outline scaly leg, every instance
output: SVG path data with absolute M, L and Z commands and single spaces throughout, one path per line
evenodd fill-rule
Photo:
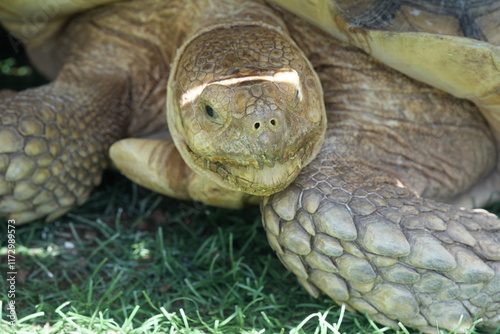
M 83 203 L 91 191 L 100 181 L 102 172 L 108 163 L 107 150 L 110 144 L 122 136 L 125 130 L 127 113 L 126 105 L 127 89 L 126 81 L 118 74 L 108 74 L 78 71 L 78 64 L 74 63 L 62 70 L 57 80 L 50 84 L 18 93 L 4 95 L 0 103 L 0 216 L 8 217 L 22 223 L 46 216 L 49 221 L 68 211 L 72 206 Z
M 311 294 L 325 293 L 338 303 L 346 303 L 350 309 L 368 313 L 375 321 L 398 328 L 397 321 L 430 333 L 435 333 L 435 326 L 453 331 L 463 315 L 462 328 L 468 328 L 476 317 L 483 318 L 482 326 L 495 327 L 500 324 L 499 310 L 500 294 L 500 221 L 496 216 L 478 211 L 467 211 L 416 196 L 411 190 L 396 185 L 365 167 L 343 166 L 330 159 L 322 159 L 306 169 L 300 179 L 286 190 L 264 202 L 262 208 L 267 234 L 271 245 L 287 268 L 297 275 L 300 281 Z

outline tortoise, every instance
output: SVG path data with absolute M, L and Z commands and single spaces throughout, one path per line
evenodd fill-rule
M 498 149 L 500 134 L 500 2 L 487 0 L 469 2 L 417 0 L 407 1 L 304 1 L 156 0 L 64 2 L 5 1 L 0 6 L 0 22 L 25 45 L 35 66 L 52 81 L 47 85 L 19 92 L 0 92 L 0 215 L 21 223 L 41 218 L 52 221 L 83 201 L 100 181 L 103 169 L 113 165 L 135 182 L 169 196 L 233 208 L 260 203 L 264 226 L 271 248 L 313 297 L 322 292 L 352 311 L 366 312 L 374 321 L 397 328 L 399 322 L 425 332 L 434 332 L 435 327 L 463 332 L 479 317 L 481 325 L 491 329 L 500 325 L 500 220 L 492 214 L 471 207 L 497 197 L 500 184 Z

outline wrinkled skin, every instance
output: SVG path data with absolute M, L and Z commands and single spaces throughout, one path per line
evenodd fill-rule
M 89 11 L 73 19 L 63 32 L 45 43 L 28 47 L 36 64 L 55 80 L 45 86 L 18 93 L 1 94 L 0 157 L 0 214 L 25 222 L 42 217 L 53 219 L 86 199 L 108 165 L 108 147 L 121 138 L 146 135 L 166 127 L 164 109 L 168 76 L 178 48 L 201 30 L 238 21 L 242 33 L 234 39 L 245 42 L 244 26 L 273 27 L 268 32 L 287 42 L 289 34 L 313 66 L 322 84 L 328 125 L 321 151 L 286 189 L 261 201 L 264 225 L 272 248 L 311 294 L 325 293 L 338 303 L 345 302 L 350 309 L 368 313 L 375 321 L 397 328 L 398 321 L 426 332 L 435 332 L 435 326 L 453 331 L 463 315 L 462 330 L 470 325 L 475 317 L 483 318 L 483 326 L 494 327 L 500 325 L 500 221 L 486 212 L 464 210 L 439 202 L 463 195 L 465 199 L 472 186 L 498 179 L 496 134 L 473 104 L 412 80 L 380 64 L 358 49 L 334 39 L 291 15 L 255 1 L 238 2 L 238 7 L 230 1 L 165 1 L 151 0 L 118 3 Z M 301 78 L 291 83 L 276 79 L 280 70 L 250 72 L 269 79 L 247 80 L 249 85 L 227 86 L 200 81 L 207 84 L 200 96 L 210 101 L 212 110 L 201 108 L 203 118 L 188 115 L 187 129 L 174 130 L 185 134 L 194 151 L 211 138 L 194 139 L 193 119 L 206 121 L 215 115 L 227 115 L 253 103 L 245 99 L 245 94 L 262 96 L 277 105 L 279 92 L 284 93 L 279 109 L 293 105 L 298 81 L 307 85 L 307 77 L 292 66 Z M 221 191 L 223 182 L 206 173 L 200 177 L 196 166 L 174 148 L 172 142 L 160 141 L 153 144 L 150 160 L 165 179 L 164 193 L 186 199 L 196 198 L 197 185 L 208 184 L 210 189 Z M 277 154 L 268 154 L 267 148 L 249 146 L 250 165 L 272 167 L 284 148 L 278 145 L 282 132 L 269 132 L 265 141 Z M 283 119 L 255 107 L 257 118 L 249 121 L 250 129 L 280 126 Z M 182 99 L 169 98 L 175 112 L 199 101 L 197 97 L 183 106 Z M 241 160 L 240 152 L 229 157 L 226 149 L 218 161 Z M 188 67 L 180 59 L 173 71 Z M 319 118 L 311 111 L 310 119 L 317 123 Z M 231 90 L 230 98 L 221 92 Z

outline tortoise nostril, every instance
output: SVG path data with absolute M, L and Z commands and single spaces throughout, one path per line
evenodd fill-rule
M 275 115 L 270 116 L 254 115 L 250 115 L 245 123 L 246 123 L 249 131 L 256 133 L 260 133 L 264 131 L 280 131 L 280 127 L 284 124 L 280 123 L 281 122 L 280 118 Z

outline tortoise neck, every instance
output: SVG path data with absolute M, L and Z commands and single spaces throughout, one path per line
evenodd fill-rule
M 186 8 L 182 13 L 188 13 L 189 17 L 180 18 L 179 24 L 185 31 L 185 36 L 188 38 L 198 33 L 202 30 L 207 31 L 212 27 L 219 27 L 222 25 L 228 25 L 265 24 L 286 31 L 286 25 L 280 16 L 266 4 L 262 1 L 236 0 L 192 0 L 188 1 L 181 1 Z

